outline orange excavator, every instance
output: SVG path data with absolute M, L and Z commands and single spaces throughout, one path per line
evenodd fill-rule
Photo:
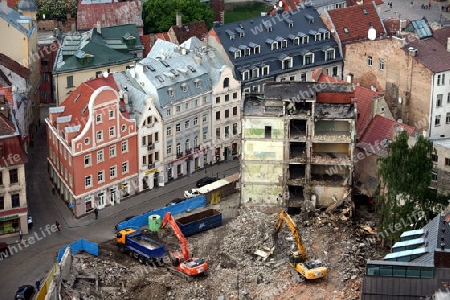
M 174 274 L 179 275 L 183 277 L 189 281 L 191 281 L 193 277 L 205 274 L 208 270 L 208 264 L 204 260 L 200 258 L 190 257 L 188 246 L 188 242 L 176 222 L 171 213 L 167 212 L 164 216 L 161 226 L 162 229 L 168 224 L 170 225 L 176 236 L 181 243 L 181 247 L 182 253 L 177 252 L 171 253 L 172 258 L 172 262 L 173 268 L 167 269 Z

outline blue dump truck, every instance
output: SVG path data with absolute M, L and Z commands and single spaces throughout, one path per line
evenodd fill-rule
M 166 253 L 164 245 L 148 237 L 144 234 L 140 232 L 133 229 L 127 228 L 118 232 L 116 237 L 116 241 L 120 252 L 124 253 L 128 253 L 132 257 L 138 259 L 141 264 L 151 265 L 155 266 L 156 265 L 162 266 L 164 263 L 163 258 Z
M 182 232 L 184 236 L 188 236 L 217 227 L 222 225 L 222 214 L 215 209 L 207 209 L 207 210 L 197 213 L 192 214 L 184 217 L 177 218 L 176 222 Z

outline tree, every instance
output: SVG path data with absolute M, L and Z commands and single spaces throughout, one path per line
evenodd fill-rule
M 72 16 L 76 16 L 77 10 L 77 0 L 36 0 L 36 2 L 38 9 L 37 15 L 38 19 L 64 20 L 66 20 L 68 14 Z
M 402 131 L 393 142 L 388 145 L 388 155 L 378 159 L 379 168 L 378 171 L 378 176 L 386 186 L 387 191 L 378 197 L 377 206 L 379 216 L 381 220 L 382 233 L 385 233 L 384 237 L 396 240 L 402 232 L 412 228 L 405 226 L 415 222 L 416 227 L 424 225 L 440 205 L 445 203 L 445 197 L 438 196 L 436 192 L 430 188 L 432 177 L 433 163 L 432 159 L 433 149 L 433 143 L 422 136 L 418 137 L 416 143 L 411 147 L 407 146 L 409 137 L 406 131 Z
M 165 32 L 172 26 L 176 24 L 176 13 L 178 12 L 182 14 L 182 23 L 189 23 L 204 20 L 208 28 L 212 28 L 212 24 L 215 14 L 208 4 L 198 0 L 148 0 L 144 2 L 144 28 L 147 33 L 152 32 L 152 33 Z

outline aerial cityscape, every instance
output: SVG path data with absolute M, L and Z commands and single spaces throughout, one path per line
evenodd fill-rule
M 450 299 L 450 0 L 393 1 L 311 0 L 1 0 L 0 33 L 5 40 L 0 46 L 0 272 L 1 299 L 183 299 L 189 300 L 292 299 L 357 300 Z

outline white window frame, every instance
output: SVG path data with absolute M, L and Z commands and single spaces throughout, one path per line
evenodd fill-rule
M 111 119 L 115 119 L 115 111 L 113 110 L 109 110 L 109 117 L 110 121 Z
M 116 178 L 117 176 L 117 166 L 115 165 L 116 166 L 112 166 L 110 167 L 110 171 L 109 175 L 111 179 Z
M 88 167 L 92 166 L 92 159 L 91 154 L 88 154 L 84 156 L 84 166 L 85 168 Z
M 125 174 L 129 172 L 128 161 L 124 161 L 126 162 L 123 162 L 121 166 L 122 174 Z
M 109 136 L 110 138 L 115 137 L 115 127 L 113 126 L 111 127 L 109 127 Z
M 121 146 L 121 152 L 123 153 L 127 153 L 128 151 L 128 140 L 124 140 L 126 141 L 122 141 Z
M 98 183 L 101 183 L 105 181 L 104 172 L 104 170 L 100 170 L 102 171 L 98 171 L 97 174 L 97 179 Z
M 236 50 L 234 53 L 234 58 L 237 59 L 235 58 L 240 58 L 241 56 L 241 51 L 240 50 Z
M 287 57 L 282 60 L 282 69 L 289 69 L 293 68 L 293 58 L 291 57 Z M 287 61 L 287 68 L 285 65 Z
M 85 175 L 85 188 L 88 188 L 92 187 L 93 183 L 92 182 L 92 177 L 91 175 L 87 175 L 86 177 Z
M 103 149 L 98 151 L 97 152 L 97 163 L 103 162 L 104 160 L 104 151 Z
M 115 145 L 111 145 L 109 148 L 109 157 L 116 157 L 117 153 L 116 152 L 116 147 Z

